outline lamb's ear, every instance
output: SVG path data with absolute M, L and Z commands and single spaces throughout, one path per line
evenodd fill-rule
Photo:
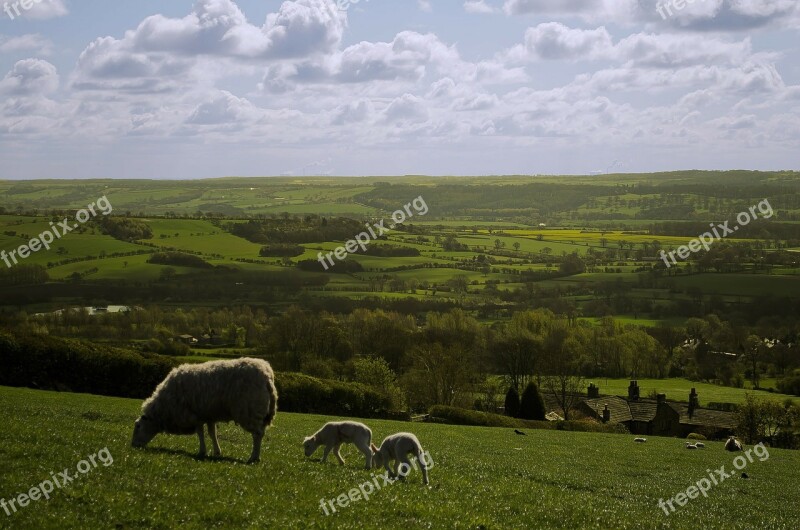
M 373 442 L 372 444 L 371 442 L 370 447 L 373 452 L 378 452 L 379 449 L 378 448 Z

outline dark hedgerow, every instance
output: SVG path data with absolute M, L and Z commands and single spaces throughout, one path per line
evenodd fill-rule
M 52 390 L 141 399 L 148 397 L 156 387 L 179 362 L 172 357 L 98 345 L 83 341 L 41 336 L 16 337 L 9 333 L 0 332 L 0 386 L 26 387 L 44 390 Z M 275 373 L 275 379 L 279 395 L 278 406 L 281 411 L 368 417 L 388 417 L 391 412 L 391 400 L 387 395 L 361 384 L 320 379 L 296 373 Z

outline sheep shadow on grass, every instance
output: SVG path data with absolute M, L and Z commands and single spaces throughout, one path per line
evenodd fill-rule
M 223 462 L 245 464 L 248 462 L 244 459 L 239 459 L 227 456 L 222 456 L 218 457 L 210 456 L 201 457 L 196 452 L 192 452 L 180 449 L 173 449 L 161 447 L 153 447 L 151 448 L 143 448 L 142 450 L 146 452 L 173 455 L 177 455 L 187 457 L 199 462 L 206 462 L 210 463 Z

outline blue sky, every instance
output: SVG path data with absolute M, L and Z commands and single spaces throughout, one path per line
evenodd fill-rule
M 800 128 L 799 2 L 795 0 L 697 0 L 685 6 L 678 0 L 303 0 L 208 0 L 157 2 L 146 0 L 41 0 L 28 10 L 16 1 L 0 0 L 0 178 L 199 178 L 238 175 L 384 175 L 587 174 L 609 170 L 635 172 L 686 169 L 797 169 Z

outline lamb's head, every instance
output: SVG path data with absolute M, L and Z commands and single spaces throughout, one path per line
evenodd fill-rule
M 133 433 L 132 446 L 136 448 L 141 448 L 146 446 L 161 430 L 153 419 L 146 415 L 143 415 L 136 421 Z
M 314 437 L 306 437 L 303 442 L 304 449 L 306 458 L 312 456 L 317 449 L 318 445 Z
M 370 446 L 372 454 L 372 468 L 379 468 L 383 467 L 386 463 L 386 458 L 384 454 L 380 452 L 380 450 L 376 447 L 374 443 Z

